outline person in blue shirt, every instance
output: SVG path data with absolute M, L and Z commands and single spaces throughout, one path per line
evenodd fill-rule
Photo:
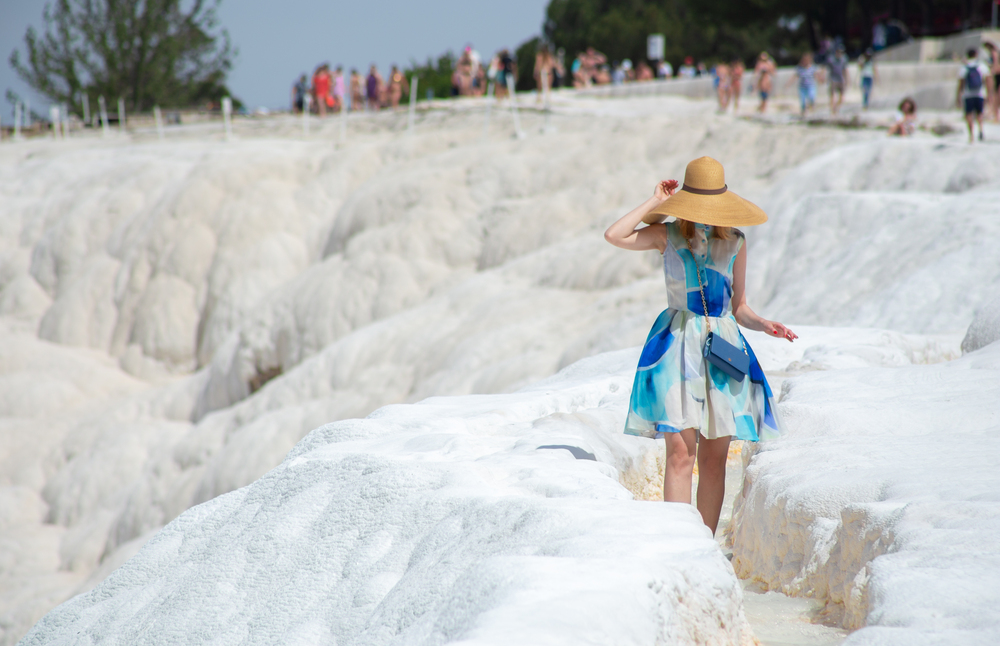
M 807 52 L 801 56 L 799 64 L 795 70 L 796 76 L 789 80 L 788 86 L 797 79 L 801 111 L 801 115 L 805 116 L 806 112 L 814 107 L 816 98 L 816 90 L 817 84 L 823 82 L 824 79 L 822 71 L 817 68 L 813 63 L 813 57 L 811 53 Z

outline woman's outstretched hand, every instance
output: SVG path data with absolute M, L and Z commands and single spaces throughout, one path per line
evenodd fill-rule
M 763 321 L 763 331 L 770 336 L 783 337 L 791 342 L 799 337 L 791 330 L 782 324 L 777 322 L 769 321 Z
M 654 189 L 654 197 L 661 201 L 665 201 L 677 191 L 679 184 L 677 180 L 670 179 L 659 182 Z

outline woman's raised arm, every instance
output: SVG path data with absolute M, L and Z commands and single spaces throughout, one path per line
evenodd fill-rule
M 604 237 L 610 243 L 621 248 L 631 250 L 646 250 L 657 249 L 662 253 L 666 246 L 666 237 L 664 227 L 657 225 L 636 229 L 641 222 L 643 217 L 675 193 L 679 184 L 676 180 L 665 180 L 656 185 L 653 196 L 615 222 L 606 230 Z

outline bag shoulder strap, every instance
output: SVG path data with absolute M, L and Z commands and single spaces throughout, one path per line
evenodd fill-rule
M 701 299 L 703 304 L 703 309 L 707 330 L 712 335 L 711 325 L 704 288 L 701 278 L 701 270 L 698 265 L 697 258 L 691 245 L 690 239 L 685 238 L 685 241 L 694 261 Z M 740 333 L 744 353 L 748 355 L 745 340 Z M 707 248 L 706 250 L 706 262 L 707 260 Z M 707 277 L 707 268 L 706 270 L 706 279 Z

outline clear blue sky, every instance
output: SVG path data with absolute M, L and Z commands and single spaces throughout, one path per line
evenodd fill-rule
M 495 3 L 469 0 L 438 0 L 431 2 L 396 0 L 329 1 L 313 0 L 223 0 L 219 13 L 221 22 L 240 51 L 229 80 L 230 89 L 251 108 L 262 106 L 273 108 L 288 107 L 290 86 L 299 73 L 310 71 L 321 61 L 362 69 L 374 62 L 383 69 L 394 63 L 405 65 L 413 58 L 421 61 L 450 49 L 457 51 L 470 43 L 486 57 L 501 47 L 514 47 L 540 32 L 548 0 L 503 0 Z M 47 115 L 47 100 L 31 94 L 7 63 L 12 49 L 23 48 L 23 36 L 28 26 L 43 28 L 42 13 L 47 0 L 4 0 L 0 25 L 0 110 L 4 123 L 10 123 L 13 108 L 2 98 L 8 88 L 31 97 L 34 112 Z

